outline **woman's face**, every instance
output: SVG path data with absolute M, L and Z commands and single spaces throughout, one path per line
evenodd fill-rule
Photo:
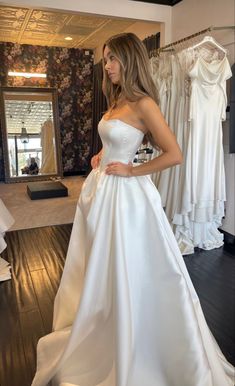
M 120 80 L 120 67 L 121 69 L 120 63 L 114 55 L 113 55 L 108 46 L 105 46 L 104 52 L 103 54 L 104 58 L 104 62 L 105 66 L 104 67 L 107 72 L 108 76 L 113 84 L 118 84 Z

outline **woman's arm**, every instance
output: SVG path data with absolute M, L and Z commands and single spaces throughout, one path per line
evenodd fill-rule
M 149 161 L 138 166 L 133 167 L 131 164 L 127 165 L 117 162 L 113 162 L 107 165 L 106 172 L 108 174 L 114 174 L 124 176 L 139 176 L 153 173 L 159 171 L 161 171 L 169 167 L 182 163 L 182 153 L 176 140 L 175 136 L 167 124 L 156 103 L 150 97 L 144 97 L 138 102 L 137 106 L 139 118 L 146 128 L 152 135 L 155 142 L 162 151 L 161 155 Z
M 99 165 L 102 157 L 103 149 L 104 148 L 102 148 L 99 153 L 98 153 L 91 158 L 91 165 L 93 169 L 97 168 Z

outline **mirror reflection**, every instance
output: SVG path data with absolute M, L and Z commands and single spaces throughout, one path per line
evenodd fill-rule
M 53 92 L 43 91 L 38 90 L 32 91 L 6 90 L 2 92 L 5 120 L 5 149 L 6 177 L 16 179 L 21 178 L 26 179 L 54 175 L 59 175 L 61 172 L 61 166 L 57 164 L 60 162 L 59 151 L 58 128 L 54 119 L 56 111 L 54 104 L 54 97 Z
M 9 157 L 10 175 L 12 177 L 23 175 L 54 174 L 56 170 L 55 141 L 54 128 L 52 113 L 52 95 L 44 93 L 34 95 L 20 93 L 16 95 L 13 91 L 4 93 L 6 122 L 7 130 L 8 153 Z

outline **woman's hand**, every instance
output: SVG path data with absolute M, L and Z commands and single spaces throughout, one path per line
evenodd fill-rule
M 132 163 L 126 164 L 119 162 L 112 162 L 108 164 L 107 165 L 105 171 L 106 174 L 111 175 L 117 175 L 123 177 L 131 177 L 132 175 L 133 166 Z
M 92 169 L 95 169 L 99 166 L 101 158 L 101 153 L 99 152 L 98 154 L 94 155 L 91 159 L 91 163 Z

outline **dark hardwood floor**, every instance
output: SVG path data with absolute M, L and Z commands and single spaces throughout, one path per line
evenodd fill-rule
M 0 283 L 0 386 L 29 386 L 35 373 L 36 359 L 36 345 L 39 338 L 51 331 L 52 322 L 53 302 L 58 287 L 64 264 L 72 225 L 65 225 L 32 229 L 10 232 L 6 236 L 8 247 L 1 256 L 12 264 L 12 280 Z M 209 326 L 227 359 L 235 365 L 235 333 L 234 329 L 235 323 L 235 260 L 231 254 L 222 248 L 210 251 L 198 251 L 192 255 L 184 257 L 190 275 L 201 302 L 202 307 Z

